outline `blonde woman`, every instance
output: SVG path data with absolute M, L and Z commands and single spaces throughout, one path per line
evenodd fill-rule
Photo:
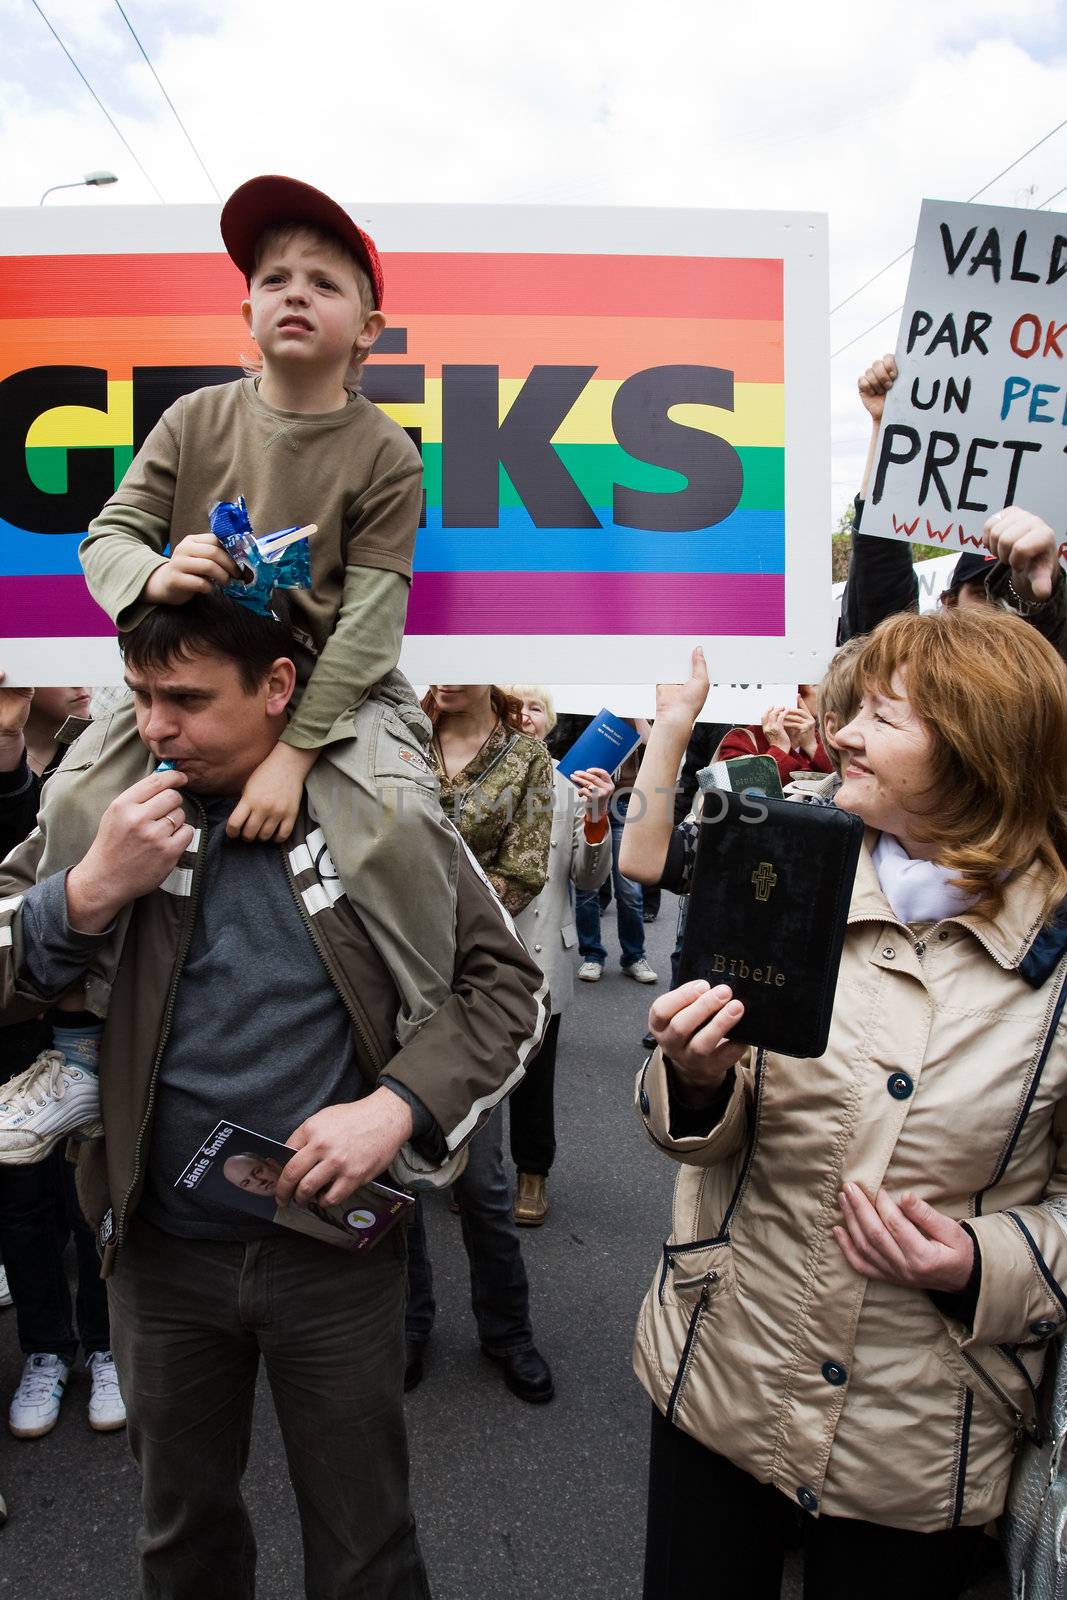
M 794 1059 L 731 1041 L 744 1009 L 728 988 L 690 982 L 654 1002 L 649 1021 L 658 1046 L 638 1079 L 638 1104 L 655 1145 L 678 1164 L 673 1224 L 636 1330 L 635 1367 L 654 1404 L 644 1600 L 687 1594 L 695 1600 L 778 1600 L 784 1545 L 798 1506 L 803 1513 L 806 1600 L 949 1600 L 960 1594 L 986 1525 L 1002 1512 L 1016 1444 L 1034 1424 L 1035 1395 L 1050 1340 L 1067 1324 L 1067 1232 L 1059 1219 L 1067 1196 L 1067 927 L 1057 914 L 1067 895 L 1067 671 L 1052 647 L 1022 620 L 988 610 L 891 617 L 868 640 L 855 661 L 862 702 L 834 741 L 848 755 L 836 802 L 868 825 L 849 915 L 829 1045 L 818 1061 Z

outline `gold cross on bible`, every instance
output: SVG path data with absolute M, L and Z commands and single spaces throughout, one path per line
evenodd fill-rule
M 771 890 L 776 886 L 778 880 L 772 863 L 762 861 L 752 875 L 751 881 L 755 886 L 757 901 L 765 902 L 769 900 Z

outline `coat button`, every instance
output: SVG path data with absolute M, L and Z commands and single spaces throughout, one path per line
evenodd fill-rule
M 796 1497 L 799 1504 L 805 1511 L 814 1512 L 818 1505 L 818 1499 L 813 1490 L 806 1486 L 799 1486 L 796 1491 Z
M 826 1361 L 821 1368 L 822 1375 L 827 1383 L 835 1387 L 843 1385 L 847 1379 L 847 1370 L 840 1364 L 833 1361 Z
M 895 958 L 895 950 L 892 946 L 887 946 L 882 948 L 882 956 L 889 961 Z
M 558 844 L 558 840 L 552 839 L 550 842 L 552 848 L 557 848 Z
M 534 949 L 536 953 L 540 953 L 543 947 L 541 943 L 535 943 Z
M 650 1101 L 646 1091 L 642 1090 L 639 1097 L 639 1103 L 642 1114 L 647 1116 L 650 1111 Z
M 887 1088 L 890 1095 L 895 1099 L 903 1101 L 913 1093 L 914 1083 L 911 1077 L 906 1072 L 895 1072 L 887 1078 Z
M 1050 1319 L 1041 1319 L 1030 1324 L 1030 1331 L 1035 1335 L 1041 1338 L 1047 1338 L 1054 1334 L 1057 1330 L 1057 1326 L 1056 1322 Z

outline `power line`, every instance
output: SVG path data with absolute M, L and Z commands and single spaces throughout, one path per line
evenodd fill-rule
M 84 74 L 68 48 L 45 13 L 37 0 L 30 1 L 50 31 L 84 85 L 160 201 L 166 203 L 164 198 L 119 127 Z
M 971 203 L 990 188 L 1034 151 L 1067 125 L 1066 117 L 1008 165 L 971 195 L 967 199 L 965 203 Z M 830 315 L 834 314 L 856 297 L 893 267 L 913 252 L 913 244 L 898 255 L 831 309 Z
M 177 123 L 219 201 L 223 198 L 189 132 L 161 80 L 147 52 L 120 1 L 115 0 L 115 5 L 142 55 Z
M 903 305 L 886 314 L 880 319 L 837 350 L 831 353 L 831 361 L 849 349 L 855 344 L 866 338 L 867 335 L 875 331 L 884 323 L 894 316 L 899 314 L 904 309 Z M 1042 209 L 1065 193 L 1067 193 L 1067 185 L 1065 185 L 1041 202 L 1035 209 Z M 1060 124 L 1061 128 L 1065 124 Z M 990 182 L 998 181 L 995 179 Z

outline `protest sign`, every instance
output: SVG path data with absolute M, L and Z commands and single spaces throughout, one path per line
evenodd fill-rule
M 402 665 L 412 678 L 452 681 L 493 678 L 637 683 L 670 677 L 697 641 L 726 678 L 813 679 L 833 644 L 829 593 L 825 219 L 808 215 L 566 208 L 388 206 L 356 211 L 383 251 L 389 326 L 365 371 L 364 391 L 412 433 L 424 456 L 426 493 Z M 13 682 L 111 682 L 119 672 L 112 628 L 83 587 L 77 543 L 164 408 L 186 390 L 238 377 L 250 343 L 239 313 L 245 283 L 220 248 L 215 207 L 162 207 L 7 211 L 0 328 L 0 660 Z M 232 483 L 224 499 L 250 489 Z
M 958 550 L 982 548 L 981 531 L 989 515 L 1014 503 L 1045 518 L 1060 539 L 1067 533 L 1067 324 L 1064 295 L 1067 272 L 1067 216 L 1047 212 L 924 200 L 897 349 L 899 376 L 885 404 L 876 462 L 862 524 L 863 532 Z

